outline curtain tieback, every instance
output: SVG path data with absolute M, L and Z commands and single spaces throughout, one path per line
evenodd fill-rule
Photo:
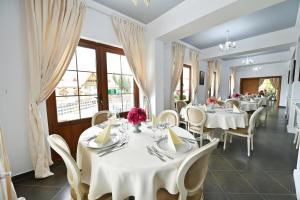
M 11 172 L 7 172 L 5 173 L 0 173 L 0 179 L 4 179 L 8 177 L 11 177 Z

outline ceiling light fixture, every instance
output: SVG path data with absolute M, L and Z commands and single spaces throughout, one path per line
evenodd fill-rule
M 138 5 L 138 1 L 140 0 L 132 0 L 133 3 L 136 7 Z M 144 0 L 145 5 L 148 6 L 149 6 L 150 2 L 150 0 Z
M 247 56 L 247 58 L 242 60 L 242 64 L 247 65 L 255 64 L 254 63 L 254 61 Z
M 226 41 L 223 45 L 222 43 L 220 44 L 219 45 L 219 49 L 222 51 L 229 51 L 233 48 L 236 48 L 236 42 L 233 42 L 229 40 L 229 30 L 225 31 L 227 32 Z

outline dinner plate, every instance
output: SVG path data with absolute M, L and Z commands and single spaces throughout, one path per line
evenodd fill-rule
M 87 145 L 87 146 L 91 148 L 98 149 L 107 147 L 115 145 L 120 141 L 120 137 L 118 135 L 112 134 L 111 136 L 111 140 L 108 142 L 104 144 L 102 144 L 95 142 L 95 140 L 96 138 L 89 141 Z
M 175 153 L 174 152 L 168 145 L 168 139 L 166 136 L 165 138 L 161 138 L 161 139 L 157 141 L 157 145 L 161 150 L 166 151 L 171 153 Z M 192 149 L 192 145 L 189 142 L 182 140 L 183 142 L 182 144 L 177 146 L 176 153 L 185 153 L 191 150 Z

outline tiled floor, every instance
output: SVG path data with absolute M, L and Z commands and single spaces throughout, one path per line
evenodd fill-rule
M 210 161 L 209 170 L 204 187 L 205 200 L 296 200 L 292 172 L 296 165 L 297 152 L 294 147 L 293 142 L 293 135 L 287 134 L 284 116 L 284 109 L 280 109 L 279 112 L 271 110 L 269 114 L 268 123 L 264 126 L 257 129 L 254 141 L 254 151 L 249 159 L 246 154 L 246 140 L 235 137 L 233 139 L 233 143 L 228 144 L 226 151 L 223 151 L 221 144 L 212 156 Z M 69 189 L 66 178 L 66 170 L 63 164 L 59 164 L 51 168 L 55 175 L 46 179 L 40 180 L 35 180 L 30 174 L 26 177 L 20 178 L 14 181 L 15 186 L 18 196 L 23 196 L 30 200 L 57 200 L 70 199 L 69 194 Z

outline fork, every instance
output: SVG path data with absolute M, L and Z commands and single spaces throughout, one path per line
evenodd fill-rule
M 158 149 L 153 146 L 151 146 L 151 147 L 156 154 L 160 154 L 166 156 L 168 158 L 173 160 L 174 158 L 163 152 L 158 150 Z
M 147 149 L 149 154 L 154 156 L 160 159 L 161 161 L 166 162 L 166 160 L 161 157 L 161 156 L 157 154 L 148 146 L 147 145 Z

